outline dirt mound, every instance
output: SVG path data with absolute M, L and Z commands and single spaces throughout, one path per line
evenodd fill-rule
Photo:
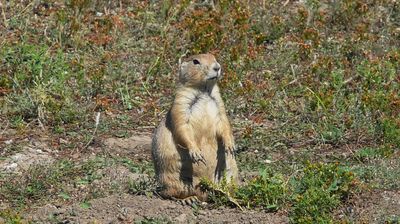
M 54 160 L 50 152 L 53 151 L 45 143 L 33 141 L 28 146 L 24 146 L 20 152 L 18 152 L 4 160 L 0 160 L 0 172 L 9 173 L 18 173 L 20 174 L 29 169 L 30 166 L 37 164 L 51 164 Z
M 110 155 L 117 156 L 127 156 L 134 159 L 139 160 L 151 160 L 151 134 L 146 133 L 144 134 L 137 134 L 125 139 L 121 138 L 109 138 L 104 140 L 103 142 L 105 149 Z

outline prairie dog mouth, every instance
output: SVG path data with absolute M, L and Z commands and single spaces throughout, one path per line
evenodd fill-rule
M 208 80 L 215 80 L 213 81 L 219 80 L 222 76 L 222 74 L 219 70 L 218 72 L 214 72 L 210 74 L 209 75 L 207 79 Z

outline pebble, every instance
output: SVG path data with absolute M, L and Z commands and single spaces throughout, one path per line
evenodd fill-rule
M 182 214 L 180 215 L 176 217 L 175 216 L 175 221 L 178 223 L 186 223 L 187 221 L 187 214 Z

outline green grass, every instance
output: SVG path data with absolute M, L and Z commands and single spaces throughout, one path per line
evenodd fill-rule
M 348 175 L 350 169 L 362 184 L 378 190 L 399 190 L 398 159 L 400 144 L 400 94 L 399 90 L 400 52 L 399 36 L 400 4 L 393 1 L 362 1 L 358 0 L 330 1 L 279 2 L 272 0 L 263 1 L 219 0 L 214 9 L 193 5 L 192 0 L 158 2 L 148 1 L 132 4 L 122 2 L 60 1 L 31 2 L 9 1 L 3 4 L 4 12 L 0 21 L 0 154 L 2 158 L 22 151 L 27 144 L 24 140 L 46 136 L 46 143 L 66 157 L 49 167 L 31 167 L 31 177 L 3 176 L 12 180 L 0 187 L 0 195 L 16 207 L 52 199 L 75 200 L 66 189 L 66 183 L 78 186 L 87 186 L 102 177 L 95 171 L 116 164 L 123 165 L 132 172 L 154 174 L 150 161 L 135 163 L 133 157 L 116 159 L 105 156 L 100 160 L 72 164 L 68 157 L 75 152 L 84 153 L 95 126 L 95 114 L 100 111 L 101 117 L 97 132 L 90 147 L 101 147 L 101 140 L 110 136 L 126 138 L 146 127 L 151 130 L 167 112 L 173 97 L 178 59 L 184 54 L 213 52 L 223 67 L 224 77 L 219 84 L 234 131 L 238 148 L 237 160 L 243 175 L 265 169 L 257 178 L 248 181 L 238 190 L 237 201 L 245 207 L 277 212 L 290 207 L 291 222 L 330 222 L 332 215 L 328 210 L 347 203 L 348 183 L 352 182 Z M 133 183 L 125 190 L 134 193 L 147 193 L 154 186 L 149 182 Z M 82 200 L 99 197 L 107 193 L 93 189 Z M 214 200 L 216 205 L 229 203 L 223 194 L 216 194 Z M 340 191 L 330 189 L 333 180 L 343 183 L 336 186 Z M 12 190 L 10 183 L 20 186 Z M 307 161 L 319 165 L 308 166 Z M 14 141 L 10 144 L 4 144 L 9 139 Z M 341 166 L 331 165 L 340 161 Z M 317 205 L 321 210 L 313 210 Z
M 400 221 L 400 217 L 397 215 L 392 215 L 394 216 L 385 217 L 383 221 L 384 221 L 384 223 L 392 224 L 399 223 Z
M 225 205 L 243 206 L 249 208 L 261 208 L 266 211 L 276 211 L 280 209 L 285 209 L 289 210 L 289 218 L 291 223 L 333 223 L 335 219 L 333 214 L 336 208 L 347 200 L 351 194 L 357 193 L 359 186 L 356 177 L 349 167 L 338 165 L 340 164 L 306 163 L 304 168 L 298 170 L 291 176 L 284 175 L 270 169 L 260 171 L 260 174 L 240 187 L 230 186 L 224 181 L 218 185 L 205 181 L 202 182 L 202 186 L 209 194 L 209 200 L 218 206 Z
M 272 171 L 263 170 L 258 177 L 250 181 L 244 186 L 239 188 L 236 193 L 238 199 L 241 203 L 247 207 L 252 208 L 257 207 L 261 207 L 268 211 L 276 211 L 280 208 L 282 208 L 287 198 L 288 192 L 288 188 L 287 183 L 284 178 L 282 174 L 273 174 Z
M 157 184 L 154 179 L 142 178 L 141 179 L 133 181 L 130 181 L 128 187 L 128 192 L 135 195 L 141 195 L 152 196 L 155 191 L 156 193 L 157 189 Z
M 290 219 L 292 223 L 334 223 L 334 218 L 332 214 L 335 208 L 348 198 L 349 194 L 354 193 L 356 189 L 355 178 L 353 174 L 348 167 L 343 167 L 336 164 L 308 164 L 304 169 L 304 174 L 295 179 L 292 183 L 293 187 L 293 195 L 292 193 L 293 206 L 289 215 Z
M 52 49 L 50 49 L 45 45 L 41 46 L 23 43 L 15 46 L 3 46 L 1 50 L 2 54 L 1 60 L 7 73 L 1 79 L 2 86 L 14 90 L 6 97 L 8 98 L 4 106 L 4 112 L 13 118 L 15 125 L 23 121 L 28 121 L 32 119 L 39 119 L 42 123 L 51 124 L 70 123 L 76 121 L 78 116 L 80 116 L 80 111 L 73 99 L 74 99 L 72 86 L 69 88 L 65 88 L 67 83 L 72 82 L 79 82 L 78 75 L 69 68 L 67 57 L 61 50 L 51 53 Z
M 133 222 L 136 224 L 167 224 L 174 223 L 170 221 L 166 218 L 144 218 L 144 219 Z
M 393 159 L 377 159 L 367 162 L 363 164 L 354 165 L 354 171 L 361 180 L 366 183 L 372 188 L 376 189 L 393 190 L 399 189 L 400 185 L 400 174 L 399 170 L 400 164 L 400 160 L 397 158 Z
M 371 147 L 366 147 L 357 151 L 354 156 L 355 158 L 356 159 L 362 161 L 366 161 L 378 158 L 386 158 L 392 156 L 393 152 L 393 149 L 386 147 L 375 148 Z
M 26 223 L 26 220 L 23 219 L 19 213 L 14 212 L 10 210 L 5 210 L 0 212 L 0 219 L 6 223 L 9 224 L 19 224 Z

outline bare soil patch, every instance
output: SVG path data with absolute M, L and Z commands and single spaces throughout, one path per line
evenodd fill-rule
M 101 198 L 90 201 L 91 208 L 82 208 L 79 204 L 58 208 L 50 204 L 38 209 L 28 217 L 34 221 L 43 222 L 60 221 L 64 223 L 130 223 L 134 221 L 145 219 L 156 218 L 177 223 L 288 223 L 288 219 L 281 214 L 275 213 L 267 213 L 260 211 L 241 211 L 238 209 L 225 208 L 215 209 L 205 209 L 196 211 L 189 206 L 183 206 L 173 201 L 152 197 L 129 195 L 131 194 L 123 194 L 119 195 L 113 195 L 103 198 Z
M 140 161 L 144 160 L 151 161 L 151 133 L 142 133 L 140 134 L 136 134 L 128 138 L 108 138 L 103 141 L 104 146 L 107 153 L 114 156 L 120 156 L 124 157 L 125 156 Z
M 30 141 L 27 146 L 23 146 L 21 151 L 13 154 L 7 157 L 3 160 L 0 160 L 0 171 L 7 173 L 13 173 L 20 174 L 27 170 L 31 165 L 40 164 L 49 164 L 53 162 L 54 158 L 52 154 L 52 150 L 45 142 L 39 141 Z
M 352 221 L 363 223 L 386 223 L 392 218 L 396 218 L 400 217 L 400 191 L 372 190 L 368 192 L 364 192 L 357 197 L 353 199 L 349 206 L 341 210 L 342 216 L 346 215 L 347 217 L 351 217 Z

